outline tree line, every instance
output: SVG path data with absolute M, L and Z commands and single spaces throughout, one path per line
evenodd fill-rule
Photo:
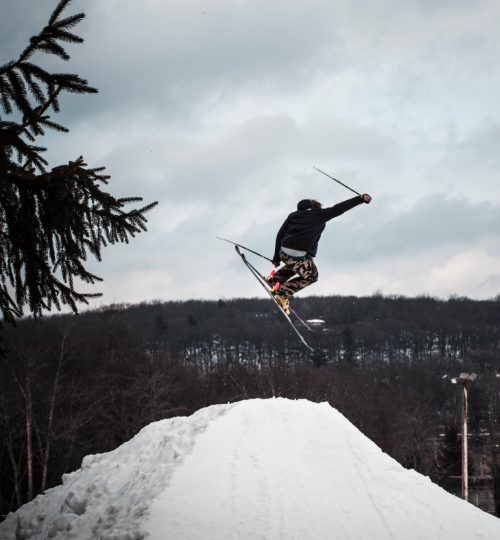
M 61 475 L 78 468 L 84 455 L 112 450 L 135 435 L 143 426 L 160 419 L 189 414 L 208 405 L 258 397 L 278 396 L 328 402 L 402 465 L 415 469 L 454 492 L 460 472 L 460 392 L 449 380 L 465 370 L 480 374 L 470 391 L 471 476 L 487 486 L 495 505 L 488 509 L 500 516 L 500 399 L 500 299 L 480 302 L 458 297 L 443 301 L 430 297 L 309 297 L 295 300 L 294 305 L 304 320 L 315 320 L 307 338 L 322 354 L 312 355 L 305 350 L 267 299 L 247 299 L 150 303 L 111 306 L 75 315 L 57 315 L 35 320 L 27 318 L 3 330 L 6 353 L 0 364 L 0 511 L 3 516 L 51 486 L 61 483 Z

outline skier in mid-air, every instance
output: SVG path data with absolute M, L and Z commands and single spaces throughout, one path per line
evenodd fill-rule
M 297 210 L 291 213 L 286 219 L 277 234 L 274 255 L 272 260 L 273 266 L 278 267 L 282 261 L 284 265 L 278 271 L 273 270 L 266 279 L 276 299 L 286 314 L 290 314 L 289 298 L 297 292 L 318 280 L 318 272 L 314 261 L 317 251 L 319 239 L 328 221 L 363 203 L 369 204 L 372 199 L 370 195 L 364 194 L 352 198 L 327 208 L 322 208 L 322 204 L 315 200 L 307 199 L 301 200 L 297 205 Z

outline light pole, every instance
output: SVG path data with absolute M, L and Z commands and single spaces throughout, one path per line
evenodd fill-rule
M 451 379 L 451 382 L 455 384 L 460 384 L 462 387 L 462 496 L 464 500 L 468 501 L 468 445 L 467 441 L 468 435 L 467 429 L 468 415 L 468 387 L 477 377 L 477 373 L 460 373 L 459 377 Z

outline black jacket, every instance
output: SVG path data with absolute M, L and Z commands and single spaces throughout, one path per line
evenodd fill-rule
M 310 256 L 315 256 L 317 252 L 318 242 L 327 222 L 333 218 L 338 216 L 358 205 L 363 203 L 361 196 L 357 196 L 347 200 L 328 208 L 312 208 L 305 205 L 298 205 L 298 210 L 290 214 L 285 221 L 278 232 L 276 239 L 275 251 L 273 258 L 274 261 L 279 261 L 280 257 L 279 255 L 281 246 L 292 249 L 306 251 Z

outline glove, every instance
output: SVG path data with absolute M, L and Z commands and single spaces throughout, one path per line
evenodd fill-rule
M 363 194 L 361 197 L 364 203 L 369 204 L 371 202 L 372 198 L 371 196 L 367 194 Z

